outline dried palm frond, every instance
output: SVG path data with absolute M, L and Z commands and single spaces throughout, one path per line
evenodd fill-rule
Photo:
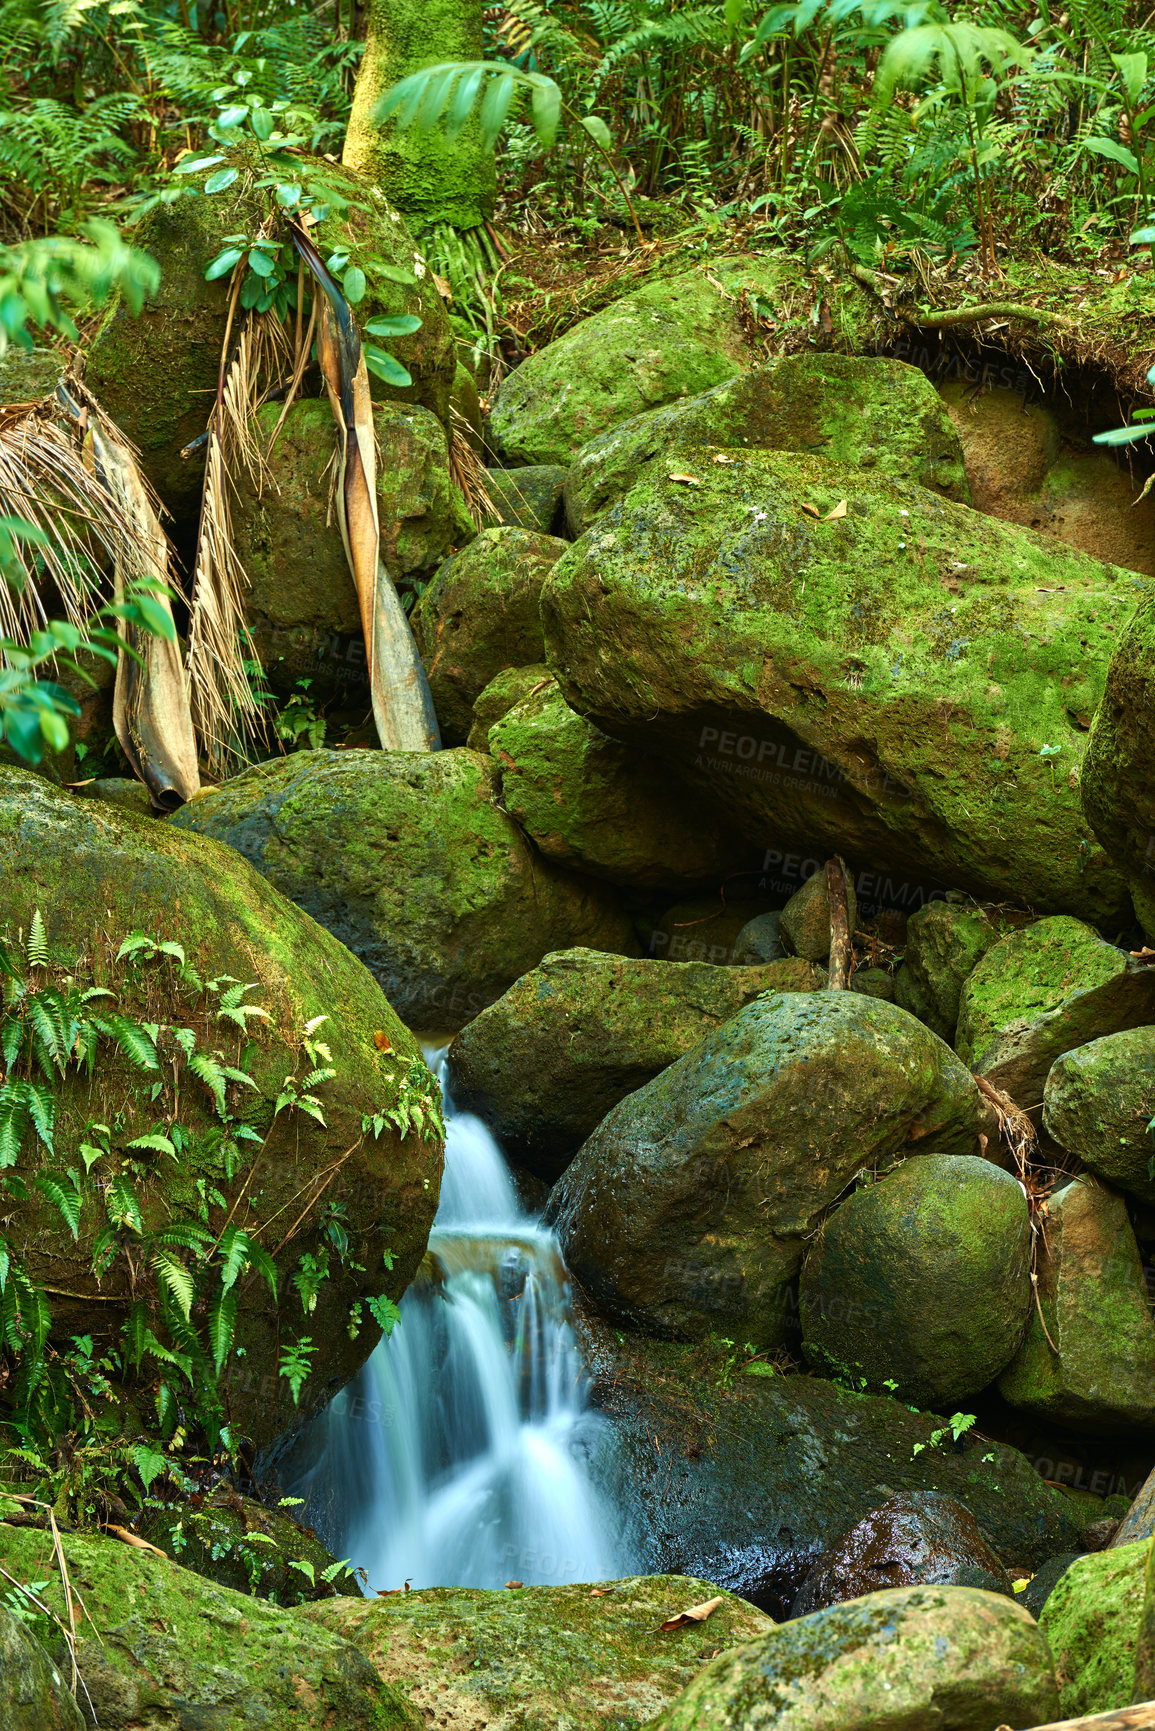
M 319 301 L 318 355 L 339 437 L 337 508 L 343 542 L 359 601 L 369 671 L 374 720 L 383 749 L 425 752 L 440 748 L 440 735 L 428 685 L 408 620 L 380 558 L 380 535 L 376 496 L 376 453 L 368 375 L 357 326 L 345 299 L 302 228 L 292 226 L 293 245 L 316 284 L 315 301 Z
M 249 583 L 235 548 L 231 512 L 235 475 L 245 470 L 260 489 L 265 465 L 254 419 L 261 400 L 260 379 L 288 349 L 281 323 L 264 315 L 243 315 L 230 353 L 230 345 L 240 281 L 238 273 L 231 295 L 216 398 L 209 424 L 205 474 L 193 578 L 189 655 L 189 678 L 193 718 L 208 763 L 219 773 L 245 758 L 244 737 L 264 734 L 264 717 L 244 664 L 257 659 L 245 616 L 244 593 Z
M 468 421 L 455 406 L 451 405 L 448 454 L 450 478 L 463 498 L 475 526 L 479 530 L 499 521 L 499 513 L 486 487 L 486 473 L 479 455 L 469 437 L 470 429 Z

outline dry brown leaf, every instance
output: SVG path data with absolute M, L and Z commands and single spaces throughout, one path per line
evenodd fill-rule
M 671 472 L 667 477 L 672 481 L 685 484 L 697 486 L 702 485 L 699 478 L 689 474 Z
M 692 1623 L 703 1623 L 723 1601 L 723 1596 L 719 1595 L 703 1603 L 676 1614 L 659 1625 L 659 1632 L 672 1631 L 685 1627 Z
M 613 1589 L 607 1588 L 593 1587 L 590 1592 L 590 1596 L 599 1597 L 607 1596 L 612 1596 Z
M 431 271 L 432 281 L 440 297 L 451 304 L 454 298 L 451 285 L 448 279 Z
M 106 1524 L 104 1530 L 112 1534 L 130 1547 L 137 1548 L 169 1560 L 166 1552 L 122 1526 L 114 1524 Z
M 821 515 L 817 507 L 807 503 L 803 503 L 801 509 L 808 514 L 817 519 L 820 519 Z
M 376 1029 L 373 1035 L 373 1042 L 376 1049 L 382 1052 L 388 1051 L 392 1049 L 391 1041 L 388 1035 L 382 1029 Z
M 523 1587 L 524 1583 L 519 1580 L 510 1580 L 505 1583 L 506 1589 L 514 1589 Z
M 847 500 L 842 498 L 825 516 L 822 520 L 828 521 L 840 519 L 846 517 L 848 509 Z

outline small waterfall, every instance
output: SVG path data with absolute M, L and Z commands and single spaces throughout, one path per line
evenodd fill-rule
M 303 1481 L 292 1487 L 336 1553 L 368 1571 L 368 1590 L 447 1585 L 498 1588 L 513 1578 L 529 1585 L 603 1579 L 623 1572 L 628 1563 L 614 1537 L 614 1519 L 588 1478 L 586 1462 L 602 1420 L 587 1410 L 585 1377 L 574 1337 L 569 1282 L 555 1237 L 522 1209 L 501 1151 L 480 1119 L 454 1111 L 445 1086 L 443 1054 L 429 1054 L 442 1082 L 447 1120 L 446 1164 L 439 1209 L 420 1274 L 401 1301 L 401 1320 L 319 1422 L 322 1445 Z

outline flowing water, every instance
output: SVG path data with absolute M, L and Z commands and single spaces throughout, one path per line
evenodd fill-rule
M 455 1112 L 446 1092 L 447 1146 L 440 1205 L 421 1272 L 401 1302 L 401 1320 L 323 1417 L 323 1444 L 304 1480 L 293 1487 L 337 1554 L 368 1571 L 368 1591 L 437 1585 L 499 1587 L 512 1578 L 527 1584 L 595 1580 L 627 1572 L 612 1513 L 590 1481 L 586 1465 L 601 1420 L 587 1408 L 585 1379 L 574 1336 L 568 1278 L 555 1237 L 521 1207 L 500 1148 L 479 1118 Z M 430 1054 L 444 1086 L 444 1060 Z

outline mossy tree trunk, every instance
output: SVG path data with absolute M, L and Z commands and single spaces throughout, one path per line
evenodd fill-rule
M 401 79 L 422 68 L 449 61 L 482 58 L 482 12 L 480 0 L 368 0 L 366 48 L 357 80 L 343 156 L 344 164 L 371 177 L 416 229 L 441 221 L 462 229 L 474 227 L 493 211 L 495 175 L 492 153 L 483 149 L 475 121 L 451 144 L 441 130 L 425 135 L 413 128 L 401 133 L 390 119 L 381 129 L 373 122 L 373 109 L 383 93 Z

